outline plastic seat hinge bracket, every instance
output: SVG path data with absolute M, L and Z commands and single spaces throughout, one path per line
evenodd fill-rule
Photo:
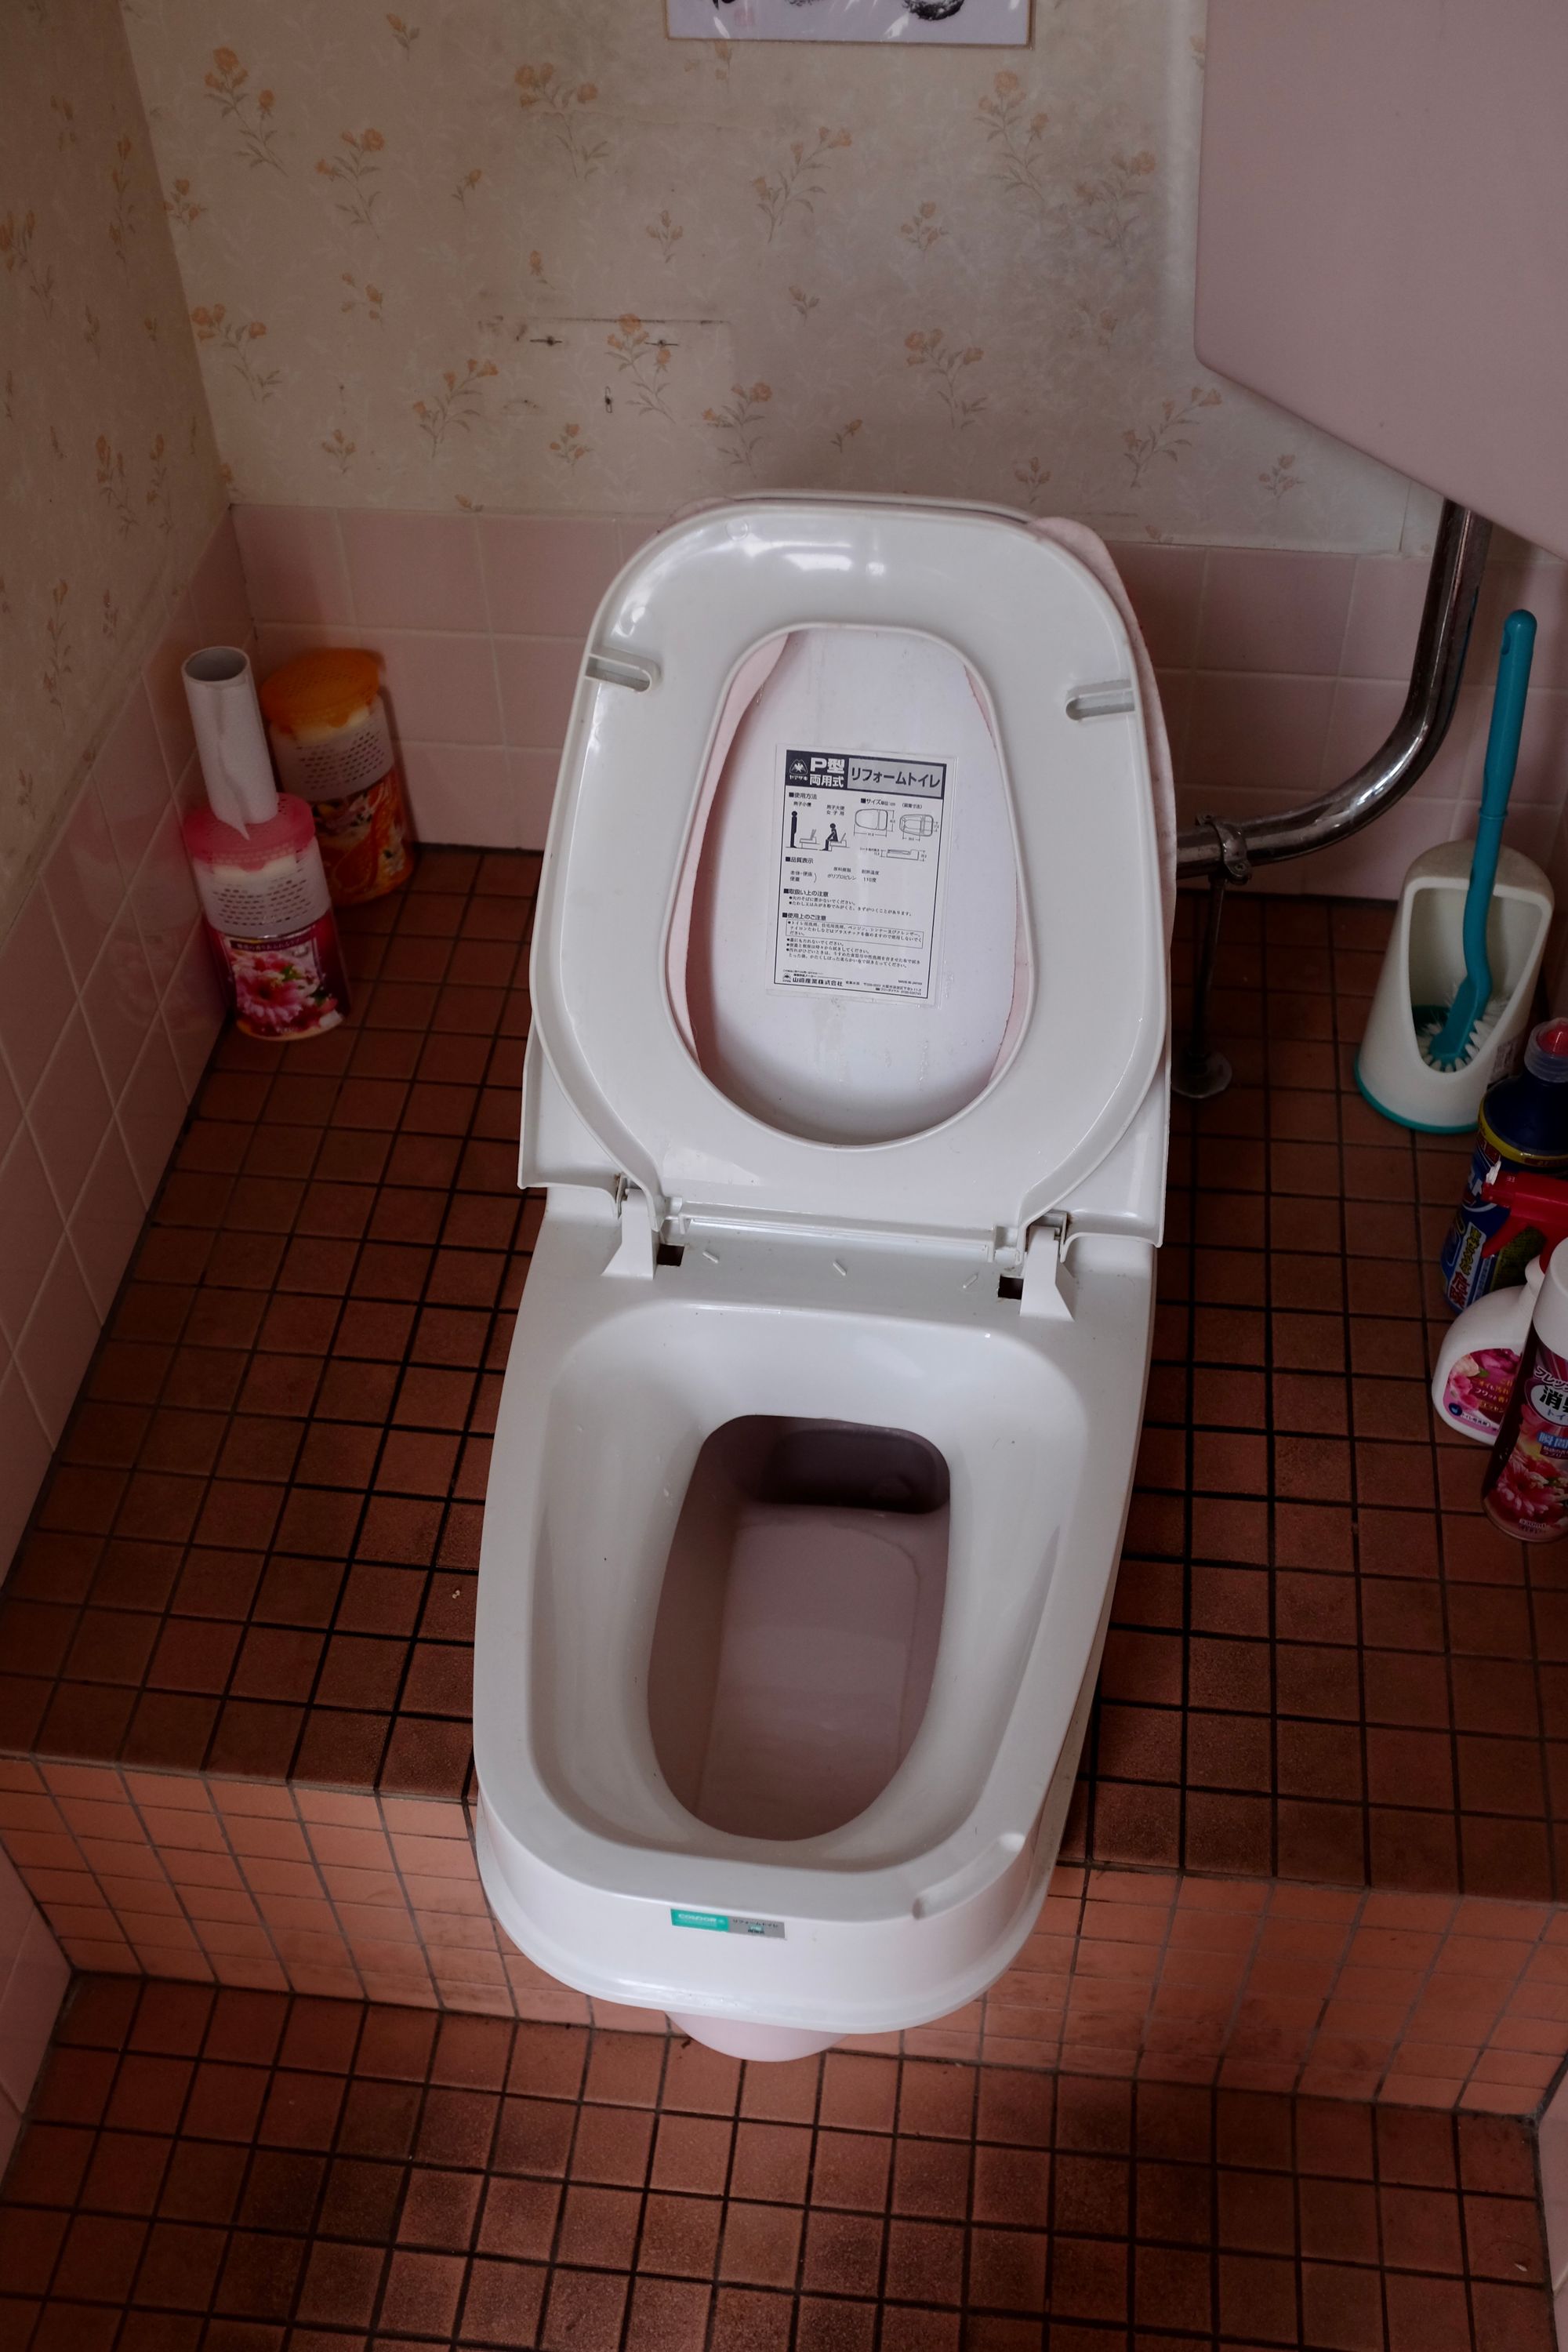
M 622 1179 L 617 1186 L 620 1237 L 617 1247 L 604 1272 L 609 1276 L 651 1279 L 656 1267 L 658 1233 L 647 1193 Z
M 1024 1258 L 1020 1314 L 1057 1319 L 1071 1319 L 1076 1307 L 1076 1281 L 1068 1265 L 1067 1255 L 1070 1235 L 1069 1220 L 1059 1212 L 1040 1220 L 1031 1228 Z

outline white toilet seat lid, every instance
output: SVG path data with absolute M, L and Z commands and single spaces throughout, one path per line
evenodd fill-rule
M 1082 564 L 1009 516 L 960 508 L 805 498 L 705 510 L 649 542 L 613 584 L 595 622 L 578 686 L 542 876 L 531 979 L 536 1039 L 566 1097 L 615 1168 L 647 1192 L 656 1209 L 973 1238 L 1020 1230 L 1082 1181 L 1121 1137 L 1157 1073 L 1165 1036 L 1164 938 L 1146 732 L 1128 635 L 1109 594 Z M 1032 1000 L 1011 1057 L 979 1097 L 939 1127 L 890 1142 L 849 1146 L 811 1141 L 767 1126 L 730 1101 L 699 1067 L 681 1034 L 666 990 L 666 944 L 710 742 L 732 678 L 750 651 L 775 635 L 816 625 L 910 630 L 953 646 L 983 694 L 1008 782 L 1033 972 Z M 1121 682 L 1127 708 L 1106 715 L 1071 716 L 1075 697 Z

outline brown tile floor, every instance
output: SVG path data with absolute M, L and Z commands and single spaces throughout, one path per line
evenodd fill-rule
M 1562 1900 L 1568 1793 L 1568 1557 L 1507 1542 L 1479 1512 L 1481 1448 L 1436 1428 L 1426 1392 L 1428 1365 L 1449 1320 L 1434 1268 L 1468 1157 L 1468 1146 L 1418 1139 L 1380 1119 L 1356 1094 L 1352 1065 L 1390 918 L 1384 908 L 1267 898 L 1229 908 L 1215 1024 L 1237 1070 L 1230 1093 L 1175 1114 L 1159 1327 L 1140 1470 L 1079 1814 L 1079 1835 L 1095 1858 L 1352 1883 Z
M 287 1049 L 229 1035 L 217 1052 L 0 1609 L 0 1741 L 6 1749 L 453 1797 L 468 1778 L 472 1598 L 489 1431 L 536 1209 L 517 1194 L 515 1142 L 527 1003 L 526 940 L 539 860 L 435 852 L 407 893 L 343 918 L 356 995 L 352 1026 Z
M 538 1206 L 515 1192 L 515 1148 L 534 858 L 427 852 L 412 888 L 345 923 L 359 991 L 353 1024 L 321 1043 L 284 1049 L 228 1038 L 206 1082 L 0 1607 L 0 1750 L 456 1798 L 468 1776 L 468 1642 L 489 1429 Z M 1388 912 L 1314 899 L 1237 899 L 1228 910 L 1215 1023 L 1237 1068 L 1233 1090 L 1195 1112 L 1177 1106 L 1159 1333 L 1140 1475 L 1094 1727 L 1066 1853 L 1134 1864 L 1552 1899 L 1568 1889 L 1568 1555 L 1509 1545 L 1477 1511 L 1480 1449 L 1434 1431 L 1424 1391 L 1429 1347 L 1446 1318 L 1430 1272 L 1467 1154 L 1397 1132 L 1360 1102 L 1351 1071 Z
M 1015 2352 L 1312 2346 L 1358 2352 L 1549 2352 L 1552 2340 L 1530 2132 L 1510 2120 L 1043 2074 L 950 2063 L 843 2054 L 753 2071 L 679 2041 L 118 1979 L 79 1979 L 0 2205 L 0 2346 L 14 2352 L 363 2352 L 374 2346 L 538 2347 L 555 2352 Z

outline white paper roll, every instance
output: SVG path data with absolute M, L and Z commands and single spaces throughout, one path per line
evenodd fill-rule
M 242 830 L 268 821 L 276 814 L 278 794 L 248 656 L 238 648 L 217 646 L 196 652 L 184 662 L 183 675 L 209 804 L 219 820 Z

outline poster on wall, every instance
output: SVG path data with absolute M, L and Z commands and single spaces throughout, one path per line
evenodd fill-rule
M 668 34 L 676 38 L 924 43 L 984 46 L 1026 46 L 1029 40 L 1031 0 L 667 0 Z

